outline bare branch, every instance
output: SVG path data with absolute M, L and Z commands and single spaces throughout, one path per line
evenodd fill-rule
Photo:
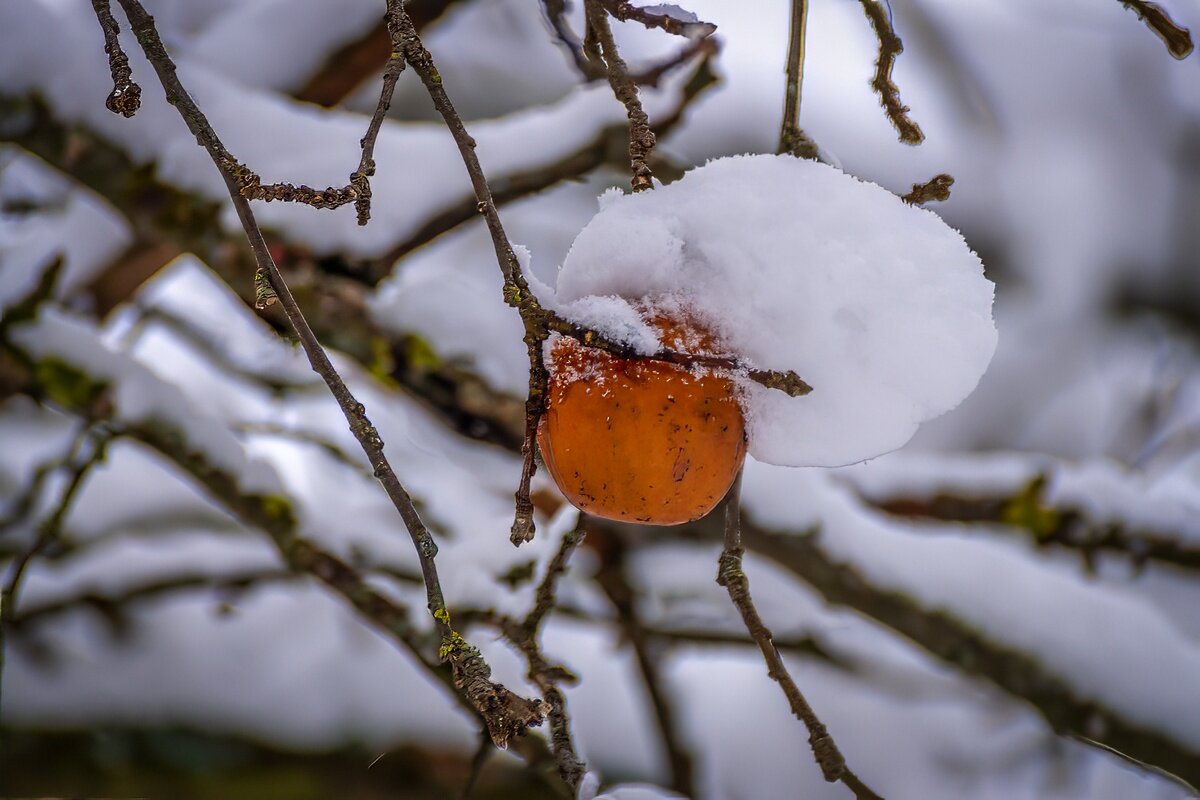
M 799 125 L 806 38 L 806 23 L 808 11 L 808 0 L 792 0 L 791 18 L 786 73 L 785 102 L 778 149 L 778 153 L 789 153 L 801 158 L 816 159 L 818 155 L 816 144 L 811 140 Z
M 900 141 L 912 145 L 920 144 L 925 138 L 919 126 L 908 117 L 909 108 L 901 102 L 898 89 L 891 76 L 896 58 L 903 50 L 903 45 L 892 24 L 889 8 L 880 0 L 859 0 L 874 30 L 879 43 L 879 53 L 872 85 L 877 93 L 888 117 L 898 132 Z
M 942 173 L 935 176 L 923 184 L 913 184 L 911 191 L 900 197 L 904 202 L 914 205 L 921 205 L 933 201 L 947 201 L 950 196 L 950 190 L 954 182 L 954 178 L 948 174 Z
M 1133 11 L 1163 42 L 1171 56 L 1178 60 L 1186 58 L 1195 48 L 1188 28 L 1178 25 L 1158 3 L 1147 0 L 1120 0 L 1123 6 Z
M 585 0 L 585 7 L 589 30 L 595 35 L 606 65 L 610 84 L 617 99 L 625 106 L 629 120 L 629 152 L 633 191 L 638 192 L 653 188 L 652 173 L 647 163 L 655 145 L 655 137 L 639 98 L 637 86 L 630 77 L 628 67 L 620 56 L 608 20 L 609 13 L 601 4 L 600 0 Z
M 541 627 L 547 615 L 555 606 L 557 581 L 565 571 L 570 557 L 584 537 L 583 529 L 565 533 L 558 550 L 547 566 L 546 572 L 535 593 L 534 606 L 522 621 L 488 612 L 484 615 L 526 659 L 529 679 L 538 687 L 549 706 L 548 714 L 552 745 L 560 777 L 574 794 L 586 771 L 586 766 L 580 759 L 571 734 L 565 699 L 559 687 L 559 683 L 573 683 L 578 679 L 563 666 L 549 662 L 541 651 L 539 640 Z
M 828 730 L 819 719 L 791 677 L 773 641 L 772 635 L 759 616 L 750 594 L 749 580 L 741 568 L 743 555 L 739 499 L 741 478 L 741 472 L 726 497 L 724 545 L 716 582 L 726 588 L 752 638 L 757 642 L 768 667 L 768 673 L 781 687 L 795 716 L 803 722 L 809 733 L 809 743 L 826 782 L 843 782 L 859 800 L 882 800 L 879 796 L 866 786 L 849 767 Z

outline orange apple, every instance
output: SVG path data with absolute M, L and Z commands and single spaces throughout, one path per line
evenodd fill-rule
M 563 336 L 552 347 L 552 361 L 546 408 L 538 432 L 538 442 L 546 467 L 567 499 L 582 511 L 612 520 L 660 525 L 680 524 L 705 516 L 723 499 L 741 467 L 746 453 L 745 424 L 735 385 L 730 379 L 714 373 L 694 374 L 682 366 L 642 358 L 622 359 Z M 646 321 L 658 330 L 664 346 L 694 355 L 715 353 L 713 337 L 693 321 L 670 318 L 638 306 Z

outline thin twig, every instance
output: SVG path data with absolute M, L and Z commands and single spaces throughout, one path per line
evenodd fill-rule
M 537 685 L 549 707 L 548 715 L 552 746 L 560 778 L 575 794 L 586 771 L 586 766 L 578 755 L 571 733 L 565 698 L 559 687 L 560 683 L 573 683 L 578 679 L 564 666 L 548 661 L 540 648 L 539 635 L 546 616 L 555 606 L 558 580 L 565 571 L 571 555 L 586 536 L 582 529 L 566 533 L 535 592 L 535 603 L 523 620 L 487 613 L 488 621 L 496 625 L 508 641 L 523 654 L 527 662 L 529 679 Z
M 92 5 L 103 32 L 105 43 L 104 49 L 108 57 L 113 86 L 112 90 L 106 99 L 106 108 L 127 118 L 132 117 L 140 107 L 141 88 L 133 79 L 128 57 L 119 43 L 119 27 L 111 12 L 109 0 L 92 0 Z
M 873 28 L 879 43 L 879 52 L 876 64 L 876 71 L 871 84 L 877 93 L 889 119 L 897 130 L 901 142 L 913 145 L 919 144 L 925 139 L 920 127 L 907 116 L 910 109 L 901 102 L 898 88 L 892 79 L 891 75 L 897 56 L 903 52 L 903 45 L 892 24 L 890 10 L 881 0 L 859 0 Z
M 583 44 L 566 19 L 567 5 L 566 0 L 542 0 L 542 7 L 558 42 L 570 56 L 578 72 L 587 80 L 591 81 L 604 76 L 605 71 L 602 63 L 589 57 L 584 53 Z
M 640 353 L 628 345 L 612 341 L 593 329 L 577 325 L 548 311 L 541 311 L 541 320 L 548 330 L 570 337 L 591 348 L 598 349 L 622 359 L 640 359 L 665 362 L 691 369 L 696 368 L 722 370 L 744 376 L 763 386 L 780 391 L 792 397 L 808 395 L 814 388 L 793 371 L 762 370 L 749 367 L 735 357 L 685 353 L 665 348 L 649 354 Z
M 175 65 L 161 42 L 153 20 L 138 0 L 120 0 L 132 29 L 165 90 L 168 102 L 176 108 L 199 143 L 207 150 L 224 179 L 259 269 L 266 274 L 314 369 L 327 384 L 380 481 L 405 524 L 417 552 L 426 589 L 427 604 L 443 643 L 439 656 L 453 664 L 456 685 L 485 719 L 498 746 L 503 747 L 529 725 L 541 723 L 540 705 L 510 693 L 490 680 L 490 668 L 477 650 L 452 629 L 435 563 L 437 547 L 409 496 L 385 457 L 383 441 L 367 416 L 363 405 L 353 396 L 314 335 L 271 256 L 246 198 L 243 194 L 230 157 L 213 128 L 177 78 Z M 520 713 L 513 713 L 513 706 L 520 707 Z
M 384 119 L 389 109 L 397 80 L 405 65 L 400 53 L 392 52 L 384 73 L 380 97 L 365 134 L 360 142 L 361 152 L 360 163 L 344 187 L 329 187 L 322 189 L 288 183 L 263 184 L 260 176 L 239 162 L 218 142 L 204 143 L 206 147 L 213 143 L 219 146 L 218 165 L 234 177 L 240 192 L 247 198 L 268 201 L 297 202 L 321 209 L 335 209 L 352 202 L 355 206 L 359 225 L 366 225 L 369 220 L 371 195 L 370 178 L 375 174 L 374 147 Z M 105 50 L 108 54 L 114 87 L 106 102 L 108 109 L 131 118 L 140 106 L 140 87 L 132 81 L 128 60 L 118 41 L 118 26 L 111 13 L 109 0 L 91 0 L 105 37 Z
M 445 91 L 441 77 L 405 9 L 402 0 L 387 0 L 388 27 L 394 47 L 417 72 L 456 143 L 474 189 L 478 211 L 485 218 L 504 280 L 505 301 L 520 311 L 525 328 L 524 338 L 530 363 L 529 394 L 526 403 L 526 425 L 522 479 L 516 495 L 516 507 L 511 537 L 515 545 L 531 539 L 534 533 L 531 504 L 526 505 L 529 493 L 529 479 L 536 468 L 534 452 L 537 423 L 540 419 L 548 375 L 542 355 L 542 345 L 548 334 L 534 326 L 530 313 L 540 308 L 521 271 L 519 262 L 503 228 L 491 191 L 475 151 L 476 145 Z
M 1118 0 L 1128 9 L 1133 10 L 1142 21 L 1162 40 L 1168 51 L 1175 59 L 1182 60 L 1192 53 L 1194 46 L 1189 29 L 1176 23 L 1167 12 L 1158 3 L 1147 0 Z
M 803 722 L 809 733 L 809 743 L 825 780 L 829 782 L 841 782 L 851 789 L 858 800 L 882 800 L 850 770 L 830 733 L 819 719 L 790 675 L 768 629 L 759 615 L 750 594 L 749 581 L 742 568 L 743 549 L 741 535 L 740 504 L 740 472 L 725 500 L 725 520 L 724 549 L 720 557 L 717 583 L 726 588 L 733 603 L 738 610 L 749 633 L 757 643 L 767 665 L 769 676 L 779 684 L 795 716 Z
M 646 8 L 633 5 L 625 0 L 598 0 L 608 13 L 620 21 L 635 21 L 647 28 L 658 28 L 670 34 L 692 39 L 709 37 L 717 30 L 717 26 L 709 22 L 684 20 L 670 14 L 652 12 Z
M 954 180 L 949 174 L 941 173 L 922 184 L 913 184 L 911 191 L 900 197 L 904 202 L 914 205 L 921 205 L 933 201 L 945 201 L 949 199 Z
M 625 106 L 629 122 L 629 153 L 632 176 L 631 185 L 635 193 L 653 188 L 652 171 L 646 163 L 655 145 L 655 137 L 639 98 L 637 86 L 630 77 L 628 67 L 620 56 L 608 20 L 609 13 L 601 4 L 600 0 L 585 0 L 585 7 L 589 30 L 593 32 L 599 44 L 607 70 L 609 81 L 615 96 Z
M 799 126 L 806 38 L 806 25 L 808 10 L 808 0 L 792 0 L 785 88 L 785 102 L 778 149 L 779 153 L 789 153 L 801 158 L 815 159 L 819 156 L 816 145 Z

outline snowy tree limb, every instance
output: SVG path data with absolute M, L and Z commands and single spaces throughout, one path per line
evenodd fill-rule
M 382 440 L 363 409 L 331 364 L 272 259 L 239 181 L 241 165 L 230 156 L 212 127 L 181 84 L 173 62 L 162 43 L 153 20 L 138 0 L 119 0 L 137 39 L 159 78 L 168 98 L 222 174 L 260 270 L 267 275 L 315 371 L 325 380 L 343 412 L 352 431 L 405 524 L 417 552 L 425 582 L 429 610 L 444 642 L 438 656 L 452 665 L 455 686 L 485 720 L 498 746 L 504 747 L 529 726 L 542 722 L 544 703 L 524 699 L 490 680 L 491 670 L 478 651 L 452 629 L 435 565 L 436 545 L 384 454 Z M 354 573 L 341 562 L 313 548 L 293 544 L 291 557 L 335 587 Z
M 657 724 L 658 734 L 670 772 L 670 788 L 686 797 L 695 797 L 696 789 L 693 757 L 684 743 L 680 722 L 659 666 L 660 657 L 653 647 L 655 643 L 643 623 L 637 607 L 637 592 L 627 576 L 626 551 L 627 547 L 614 527 L 585 516 L 582 524 L 597 528 L 606 537 L 600 548 L 601 565 L 594 578 L 614 608 L 623 638 L 630 644 Z
M 365 81 L 386 68 L 392 53 L 391 38 L 387 30 L 386 21 L 381 18 L 378 24 L 363 36 L 328 54 L 323 63 L 294 94 L 295 99 L 327 107 L 336 106 L 344 101 Z M 406 8 L 418 32 L 438 20 L 452 7 L 468 0 L 407 0 Z
M 0 687 L 2 683 L 7 630 L 13 626 L 22 582 L 29 564 L 55 542 L 61 534 L 63 523 L 86 477 L 92 468 L 103 461 L 111 437 L 111 433 L 89 422 L 74 439 L 63 466 L 67 473 L 67 482 L 52 512 L 38 526 L 37 536 L 28 548 L 16 556 L 10 566 L 8 575 L 0 587 Z
M 893 26 L 889 9 L 879 0 L 859 0 L 874 30 L 879 43 L 879 53 L 876 63 L 876 71 L 872 81 L 872 86 L 878 94 L 888 117 L 897 131 L 901 142 L 913 145 L 920 144 L 925 138 L 920 128 L 908 115 L 910 109 L 901 102 L 898 88 L 892 79 L 891 73 L 897 56 L 903 52 L 903 45 Z
M 760 617 L 750 594 L 749 580 L 742 569 L 743 548 L 740 497 L 741 473 L 739 473 L 725 500 L 724 519 L 724 548 L 720 557 L 717 583 L 726 588 L 748 631 L 757 644 L 767 664 L 769 676 L 776 681 L 787 698 L 793 714 L 802 721 L 809 733 L 809 743 L 826 782 L 841 782 L 849 788 L 858 800 L 882 800 L 849 767 L 831 735 L 793 680 L 774 643 L 772 634 Z
M 1132 10 L 1145 25 L 1161 39 L 1172 57 L 1181 61 L 1193 52 L 1194 46 L 1189 29 L 1176 23 L 1165 9 L 1158 3 L 1147 0 L 1119 0 L 1125 8 Z
M 1093 519 L 1087 511 L 1062 503 L 1055 503 L 1046 499 L 1047 475 L 1039 475 L 1016 492 L 1009 494 L 966 495 L 942 492 L 931 497 L 897 496 L 865 499 L 870 505 L 895 516 L 970 523 L 999 523 L 1000 527 L 988 528 L 1027 536 L 1037 547 L 1054 547 L 1078 554 L 1089 571 L 1094 571 L 1098 555 L 1111 554 L 1126 558 L 1137 567 L 1152 563 L 1200 571 L 1200 549 L 1189 545 L 1186 539 L 1163 532 L 1144 530 L 1119 522 L 1103 522 Z
M 905 637 L 965 674 L 980 677 L 1032 705 L 1056 732 L 1093 741 L 1171 774 L 1191 784 L 1200 786 L 1200 754 L 1163 734 L 1150 730 L 1093 700 L 1081 698 L 1068 681 L 1047 671 L 1033 656 L 988 638 L 948 612 L 924 607 L 905 594 L 876 587 L 851 565 L 833 561 L 820 545 L 817 532 L 800 535 L 767 530 L 743 518 L 742 535 L 750 550 L 769 558 L 807 583 L 833 605 L 849 607 Z

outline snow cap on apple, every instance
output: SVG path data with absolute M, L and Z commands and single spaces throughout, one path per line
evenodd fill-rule
M 960 235 L 931 211 L 905 203 L 889 191 L 820 163 L 787 156 L 755 155 L 715 159 L 671 184 L 632 195 L 613 189 L 601 196 L 599 213 L 581 230 L 558 273 L 556 289 L 545 303 L 566 317 L 649 354 L 660 348 L 658 335 L 630 303 L 693 318 L 741 363 L 763 369 L 795 371 L 814 387 L 810 395 L 795 398 L 738 377 L 751 454 L 759 461 L 790 466 L 837 466 L 865 460 L 900 447 L 910 439 L 920 423 L 950 411 L 974 389 L 992 357 L 998 336 L 991 317 L 994 285 L 984 277 L 982 263 Z

